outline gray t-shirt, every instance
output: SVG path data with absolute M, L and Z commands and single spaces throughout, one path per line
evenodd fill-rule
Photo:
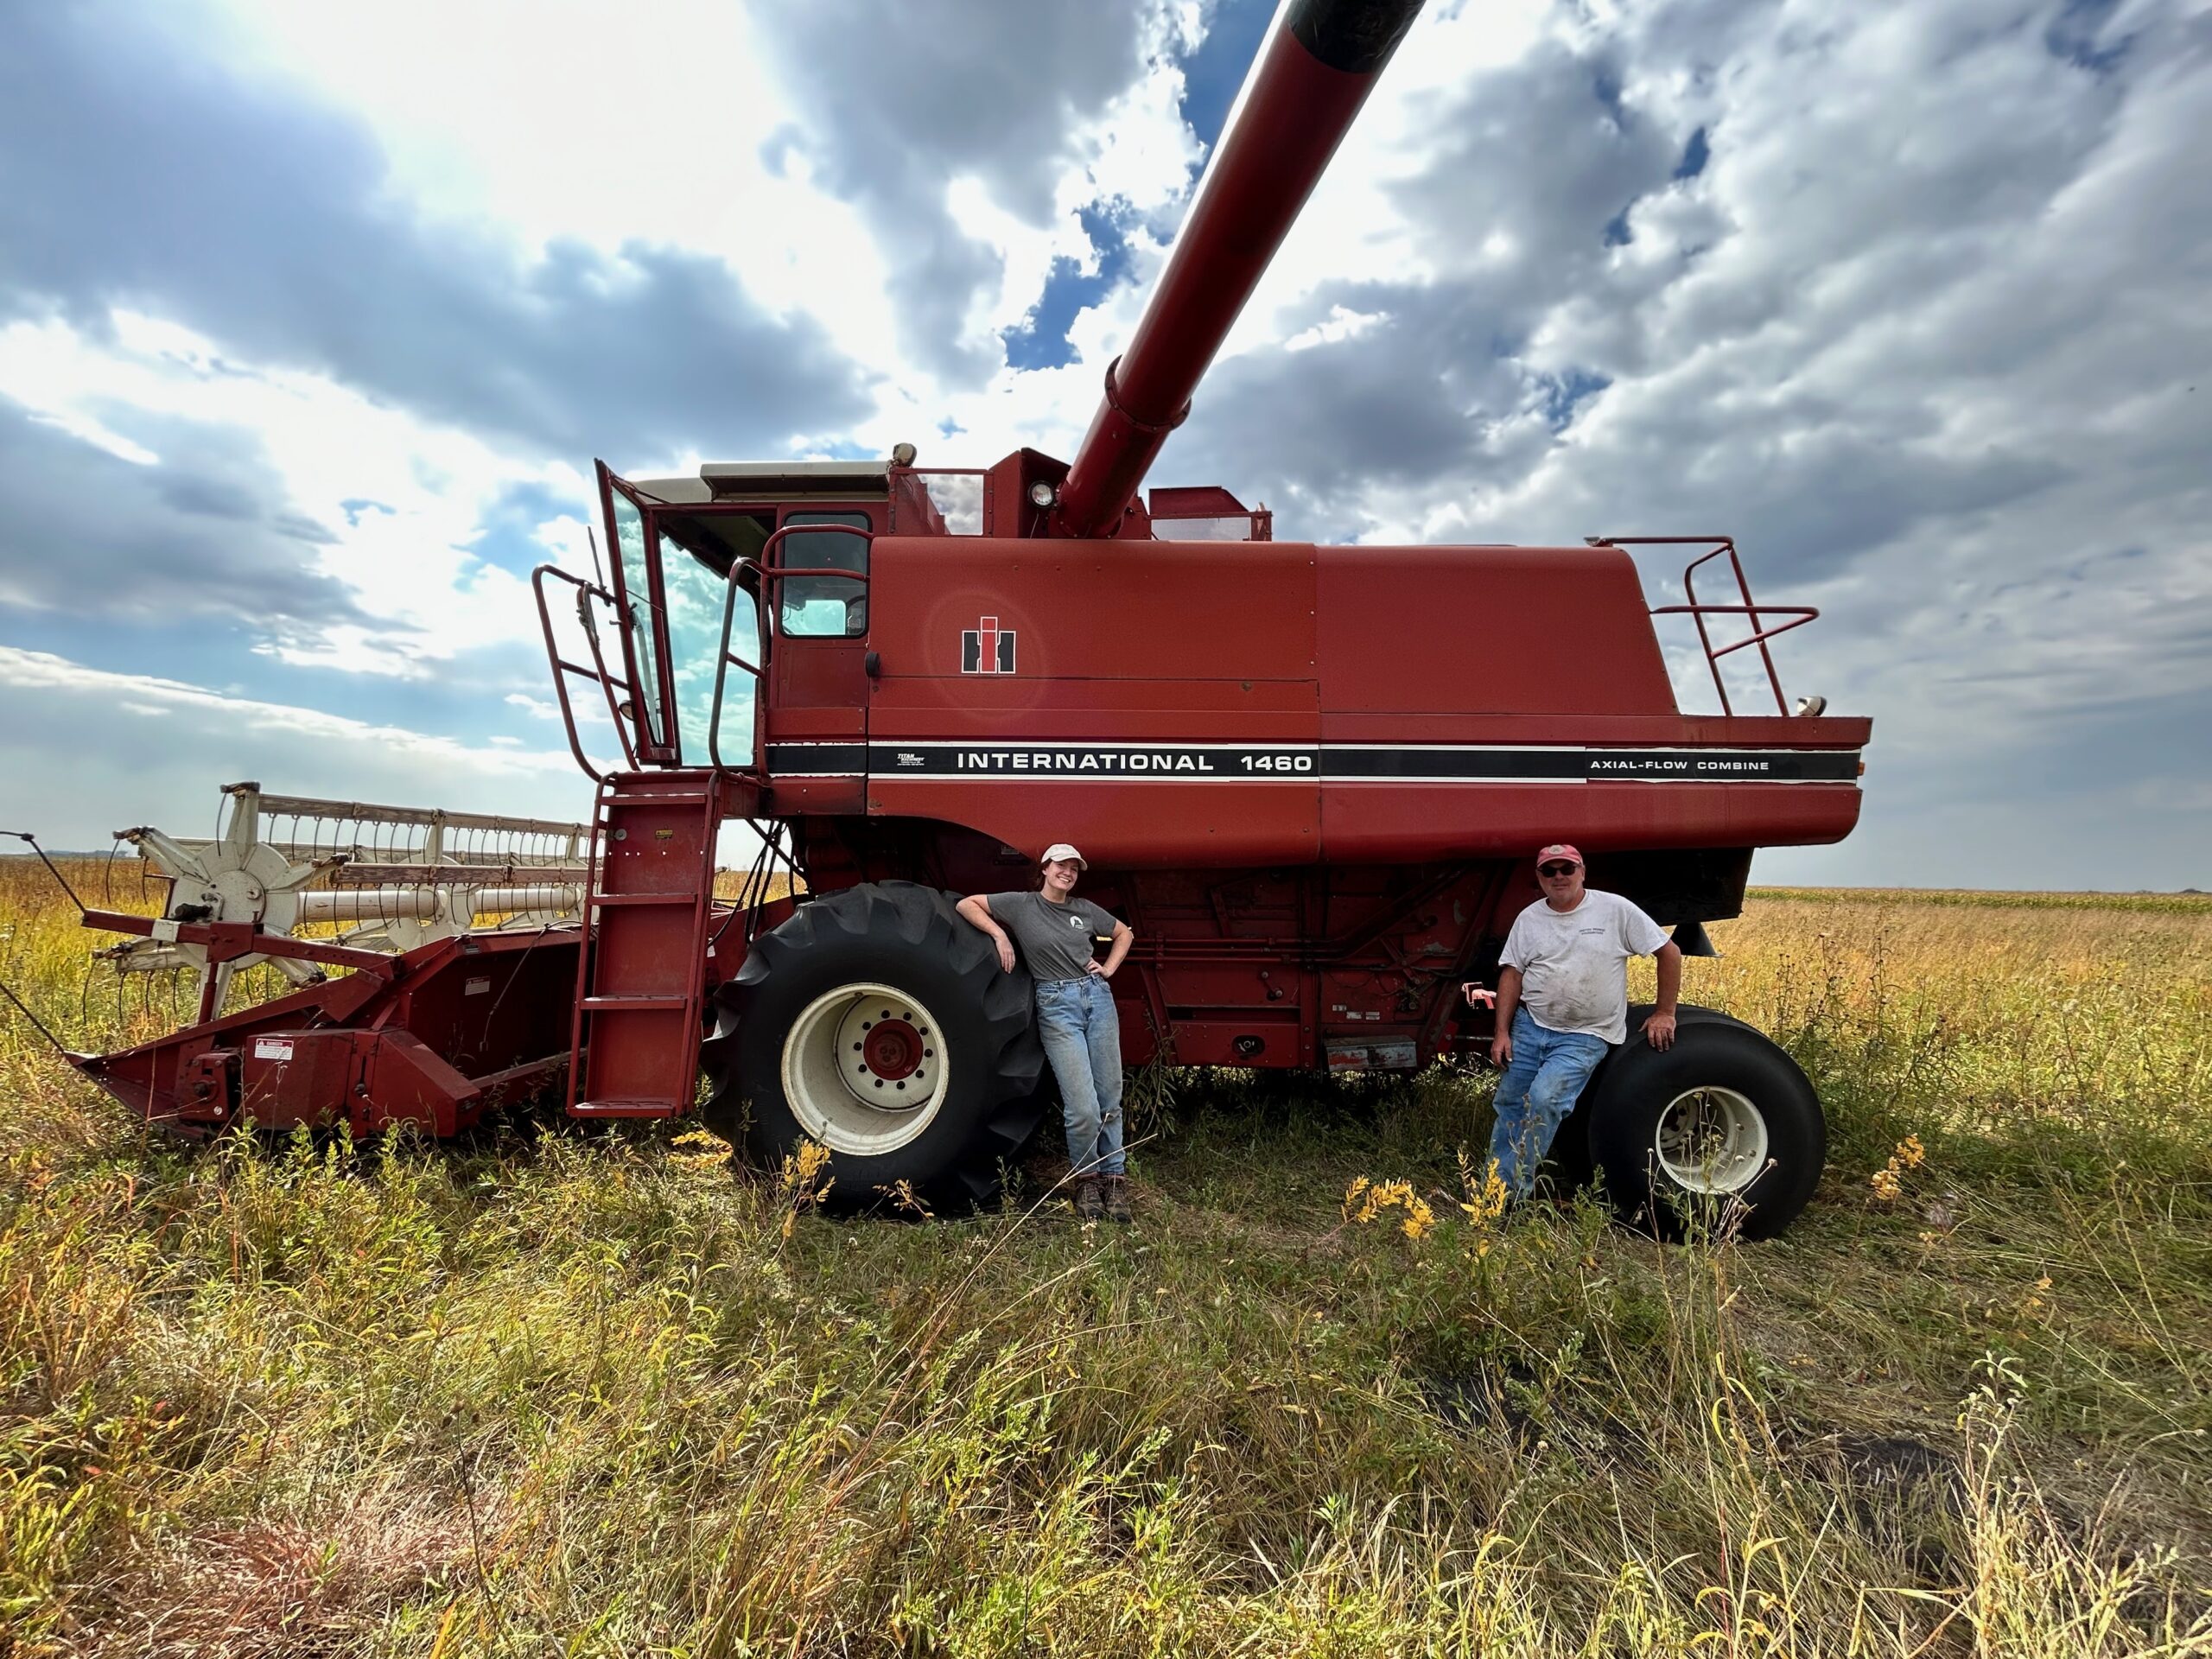
M 1626 1032 L 1625 962 L 1630 956 L 1655 954 L 1669 938 L 1639 906 L 1613 893 L 1586 890 L 1580 905 L 1562 914 L 1540 899 L 1516 918 L 1501 956 L 1502 963 L 1519 969 L 1524 977 L 1521 1000 L 1538 1025 L 1554 1032 L 1595 1033 L 1611 1045 L 1624 1041 Z
M 1117 923 L 1100 906 L 1072 895 L 1065 904 L 1053 903 L 1039 892 L 1027 891 L 987 895 L 985 902 L 994 921 L 1014 940 L 1022 960 L 1034 980 L 1061 981 L 1083 978 L 1093 955 L 1093 937 L 1110 937 Z

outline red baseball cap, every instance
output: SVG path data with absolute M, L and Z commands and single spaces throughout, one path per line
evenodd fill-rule
M 1535 863 L 1540 868 L 1545 863 L 1560 860 L 1569 861 L 1579 867 L 1583 866 L 1585 861 L 1578 849 L 1572 844 L 1563 843 L 1554 843 L 1542 848 L 1535 856 Z

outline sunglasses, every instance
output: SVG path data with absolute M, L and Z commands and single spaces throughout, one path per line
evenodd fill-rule
M 1576 871 L 1580 867 L 1569 863 L 1553 863 L 1539 867 L 1539 875 L 1548 878 L 1567 876 Z

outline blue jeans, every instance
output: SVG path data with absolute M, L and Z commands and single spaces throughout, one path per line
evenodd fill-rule
M 1523 1006 L 1516 1010 L 1510 1030 L 1513 1055 L 1495 1096 L 1496 1121 L 1490 1152 L 1506 1188 L 1516 1197 L 1526 1197 L 1561 1123 L 1569 1115 L 1593 1070 L 1608 1052 L 1609 1045 L 1600 1037 L 1586 1033 L 1557 1033 L 1538 1025 Z
M 1062 1096 L 1069 1161 L 1076 1175 L 1123 1175 L 1122 1078 L 1118 1020 L 1108 982 L 1103 976 L 1086 974 L 1081 980 L 1037 981 L 1034 989 L 1040 1037 Z

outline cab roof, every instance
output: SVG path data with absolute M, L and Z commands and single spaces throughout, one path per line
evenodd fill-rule
M 847 496 L 887 494 L 889 463 L 883 461 L 822 461 L 703 463 L 697 475 L 625 480 L 642 494 L 668 504 L 702 505 L 721 500 L 778 499 L 816 493 Z

